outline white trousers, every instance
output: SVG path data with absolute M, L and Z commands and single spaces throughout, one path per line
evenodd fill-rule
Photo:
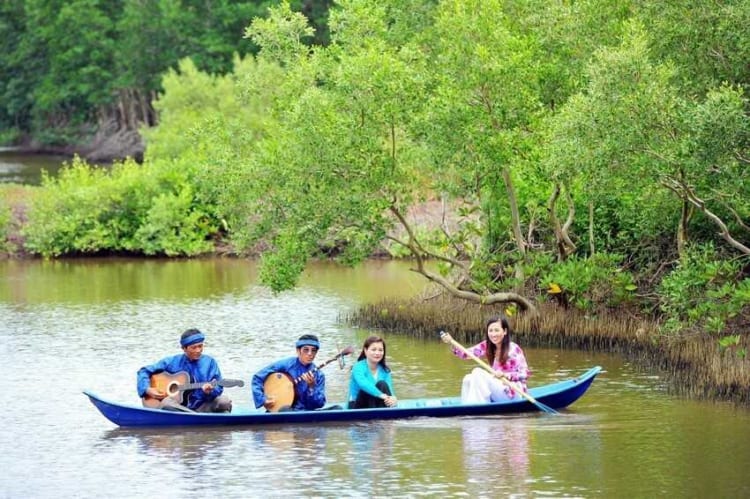
M 494 402 L 513 399 L 515 394 L 511 395 L 511 391 L 508 386 L 485 370 L 480 368 L 475 368 L 463 378 L 461 394 L 461 401 L 465 404 Z

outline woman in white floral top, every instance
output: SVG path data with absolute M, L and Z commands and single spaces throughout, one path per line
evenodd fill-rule
M 511 387 L 496 378 L 505 377 L 526 391 L 526 381 L 530 374 L 523 350 L 515 343 L 510 341 L 511 329 L 506 316 L 490 318 L 486 324 L 486 335 L 483 341 L 467 350 L 479 358 L 486 357 L 488 363 L 496 372 L 495 377 L 484 369 L 476 368 L 463 378 L 461 397 L 463 403 L 483 403 L 510 400 L 520 396 Z M 467 354 L 457 348 L 453 348 L 453 354 L 465 360 L 470 358 Z M 450 334 L 443 341 L 450 342 Z

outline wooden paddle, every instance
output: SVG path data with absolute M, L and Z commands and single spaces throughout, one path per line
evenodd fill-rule
M 286 373 L 278 372 L 273 372 L 264 381 L 264 392 L 267 398 L 272 398 L 273 404 L 267 408 L 268 412 L 278 412 L 281 408 L 292 405 L 296 396 L 295 385 L 302 380 L 302 375 L 294 379 Z M 306 372 L 311 372 L 321 369 L 332 362 L 336 361 L 353 352 L 353 346 L 348 346 L 342 350 L 335 356 L 316 366 Z
M 468 350 L 451 337 L 449 343 L 454 347 L 465 353 L 470 358 L 479 364 L 484 369 L 490 373 L 495 377 L 525 398 L 545 413 L 558 415 L 561 414 L 554 409 L 538 401 L 526 392 L 524 391 L 522 386 L 516 384 L 503 375 L 498 377 L 498 372 L 494 370 L 491 366 Z M 448 334 L 444 331 L 440 331 L 440 335 L 441 339 Z

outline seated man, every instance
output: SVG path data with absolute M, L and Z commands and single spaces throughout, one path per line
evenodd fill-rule
M 137 387 L 138 395 L 143 398 L 144 405 L 170 410 L 177 410 L 203 412 L 231 412 L 232 402 L 223 392 L 223 387 L 217 383 L 222 377 L 217 362 L 211 357 L 203 354 L 205 335 L 197 329 L 188 329 L 181 335 L 180 344 L 184 353 L 164 358 L 155 363 L 141 368 L 137 374 Z M 177 382 L 181 384 L 199 384 L 200 388 L 186 391 L 177 391 L 175 397 L 169 396 L 165 388 L 170 381 L 163 387 L 159 386 L 169 378 L 180 373 L 186 374 L 185 379 Z M 174 376 L 171 380 L 177 380 L 182 376 Z M 168 376 L 158 376 L 163 372 Z
M 314 410 L 322 407 L 326 404 L 325 391 L 325 378 L 323 374 L 313 363 L 320 346 L 317 336 L 306 333 L 297 340 L 296 345 L 297 356 L 285 358 L 272 363 L 259 371 L 253 376 L 252 383 L 253 396 L 256 408 L 263 406 L 269 411 L 282 410 Z M 272 394 L 266 394 L 264 390 L 264 384 L 268 376 L 275 373 L 282 373 L 288 376 L 289 384 L 288 389 L 293 391 L 293 399 L 291 406 L 278 408 L 276 397 Z

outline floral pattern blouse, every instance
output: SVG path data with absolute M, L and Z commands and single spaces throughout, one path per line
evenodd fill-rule
M 509 380 L 520 383 L 526 390 L 526 380 L 531 374 L 526 361 L 525 356 L 521 348 L 515 342 L 510 342 L 508 357 L 505 363 L 501 364 L 498 360 L 494 360 L 491 367 L 496 371 L 503 372 Z M 487 361 L 487 339 L 478 344 L 466 349 L 479 359 Z M 453 354 L 460 358 L 465 359 L 471 358 L 467 354 L 457 348 L 453 348 Z

